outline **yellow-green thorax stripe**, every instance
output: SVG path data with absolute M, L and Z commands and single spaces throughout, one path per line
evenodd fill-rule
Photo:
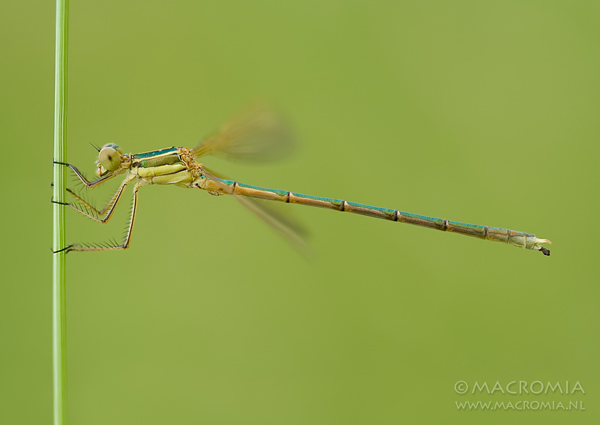
M 179 156 L 180 148 L 176 147 L 161 149 L 132 155 L 132 165 L 142 168 L 156 167 L 157 166 L 174 164 L 181 161 Z

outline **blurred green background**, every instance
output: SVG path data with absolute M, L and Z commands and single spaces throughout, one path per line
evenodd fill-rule
M 207 158 L 205 164 L 245 183 L 343 199 L 462 221 L 527 231 L 552 240 L 552 256 L 381 220 L 292 205 L 287 207 L 310 231 L 315 260 L 307 261 L 233 199 L 170 187 L 143 187 L 131 248 L 124 252 L 74 253 L 68 255 L 68 359 L 70 424 L 356 424 L 427 423 L 600 423 L 598 247 L 598 145 L 600 102 L 598 1 L 386 1 L 74 1 L 70 9 L 68 159 L 92 176 L 97 152 L 88 144 L 118 143 L 128 153 L 173 146 L 192 146 L 253 100 L 267 98 L 287 113 L 301 142 L 293 158 L 275 165 L 248 166 Z M 0 385 L 0 424 L 38 424 L 51 422 L 51 202 L 54 70 L 54 2 L 2 2 L 0 136 L 4 154 L 3 181 Z M 513 381 L 580 382 L 586 394 L 457 395 L 455 382 L 505 384 Z M 129 209 L 123 204 L 114 220 L 104 227 L 68 210 L 68 241 L 100 241 L 121 236 Z M 539 401 L 583 402 L 584 411 L 459 411 L 454 403 L 477 400 L 498 402 Z M 110 192 L 100 190 L 92 198 L 103 202 Z

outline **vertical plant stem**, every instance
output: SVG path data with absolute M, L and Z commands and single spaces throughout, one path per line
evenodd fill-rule
M 52 310 L 53 318 L 52 322 L 53 340 L 52 350 L 53 356 L 53 425 L 65 425 L 67 421 L 66 334 L 66 252 L 53 253 L 53 306 Z M 55 81 L 54 149 L 54 161 L 66 162 L 66 151 L 67 141 L 66 137 L 67 115 L 67 68 L 68 0 L 57 0 L 56 7 Z M 53 203 L 53 250 L 57 251 L 65 247 L 65 205 Z M 55 164 L 53 168 L 53 199 L 59 202 L 65 202 L 66 172 L 66 167 Z

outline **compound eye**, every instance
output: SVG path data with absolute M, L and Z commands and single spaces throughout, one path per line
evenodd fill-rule
M 109 171 L 114 171 L 119 168 L 121 162 L 121 158 L 120 153 L 117 146 L 112 144 L 103 146 L 99 153 L 99 161 L 103 168 Z

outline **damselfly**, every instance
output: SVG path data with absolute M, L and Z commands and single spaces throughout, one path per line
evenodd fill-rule
M 231 194 L 280 231 L 290 234 L 295 233 L 286 221 L 251 199 L 255 198 L 314 206 L 353 213 L 471 236 L 481 239 L 501 242 L 521 248 L 540 251 L 547 256 L 551 252 L 541 245 L 552 243 L 546 239 L 539 239 L 535 235 L 503 228 L 469 224 L 351 202 L 339 199 L 317 197 L 283 190 L 269 189 L 245 184 L 224 178 L 208 169 L 195 159 L 211 154 L 219 154 L 240 159 L 255 159 L 280 153 L 288 145 L 289 131 L 278 117 L 265 107 L 241 114 L 218 132 L 205 140 L 193 149 L 182 147 L 171 147 L 137 154 L 125 153 L 116 144 L 110 143 L 99 149 L 96 174 L 98 178 L 90 182 L 73 164 L 54 162 L 69 167 L 86 187 L 96 187 L 120 175 L 126 175 L 115 193 L 103 208 L 97 209 L 72 190 L 67 189 L 79 202 L 64 204 L 98 222 L 105 223 L 109 221 L 128 184 L 136 180 L 133 190 L 133 203 L 129 225 L 122 244 L 110 243 L 96 245 L 72 244 L 59 251 L 86 251 L 119 250 L 129 248 L 138 205 L 138 189 L 143 186 L 156 184 L 203 189 L 214 195 Z

